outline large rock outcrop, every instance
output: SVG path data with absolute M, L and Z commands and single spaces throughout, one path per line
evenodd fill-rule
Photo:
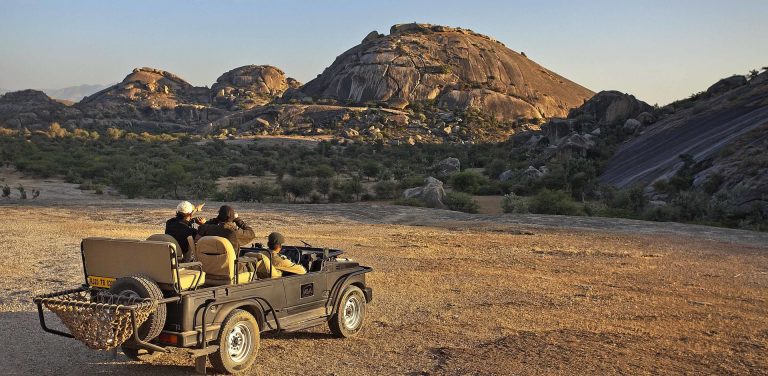
M 61 122 L 68 119 L 77 118 L 81 116 L 80 110 L 65 105 L 51 98 L 42 91 L 34 90 L 23 90 L 21 91 L 11 92 L 7 93 L 0 97 L 0 123 L 7 127 L 20 129 L 25 128 L 33 129 L 38 128 L 47 127 L 53 122 Z
M 588 100 L 581 106 L 570 111 L 568 118 L 576 118 L 580 116 L 587 116 L 598 125 L 612 125 L 623 124 L 627 119 L 635 118 L 642 113 L 646 112 L 650 112 L 654 109 L 646 103 L 635 98 L 634 96 L 617 91 L 601 91 Z
M 535 63 L 523 54 L 510 50 L 496 40 L 466 29 L 424 24 L 394 25 L 387 36 L 372 32 L 358 45 L 340 55 L 322 74 L 301 88 L 303 93 L 314 98 L 331 98 L 344 102 L 378 102 L 384 104 L 436 100 L 441 108 L 450 109 L 476 108 L 495 115 L 498 120 L 513 120 L 519 118 L 546 118 L 566 115 L 570 109 L 579 106 L 593 95 L 591 91 Z
M 270 65 L 247 65 L 227 72 L 220 76 L 211 88 L 211 94 L 215 104 L 230 110 L 239 110 L 248 109 L 258 106 L 265 105 L 281 95 L 290 88 L 297 89 L 301 84 L 296 80 L 286 76 L 282 70 Z
M 768 210 L 768 159 L 765 152 L 768 138 L 768 71 L 746 83 L 738 78 L 731 78 L 720 82 L 709 90 L 710 94 L 677 102 L 671 106 L 675 111 L 646 128 L 643 133 L 622 145 L 608 163 L 600 178 L 603 183 L 621 187 L 626 187 L 639 184 L 649 185 L 656 181 L 671 179 L 683 164 L 679 156 L 683 154 L 689 155 L 704 168 L 697 172 L 693 183 L 694 189 L 708 185 L 707 190 L 727 197 L 732 208 L 745 209 L 753 205 L 761 205 Z
M 227 112 L 210 106 L 210 92 L 208 88 L 194 86 L 172 73 L 157 69 L 144 67 L 135 69 L 119 83 L 85 98 L 75 105 L 89 121 L 85 122 L 89 127 L 117 126 L 123 128 L 153 130 L 196 129 L 200 124 L 206 124 L 223 116 Z

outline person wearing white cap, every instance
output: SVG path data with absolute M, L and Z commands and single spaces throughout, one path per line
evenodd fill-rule
M 204 218 L 193 218 L 193 213 L 201 211 L 204 204 L 196 206 L 187 201 L 182 201 L 177 205 L 176 212 L 176 216 L 166 221 L 165 234 L 171 235 L 178 242 L 184 257 L 184 261 L 189 261 L 192 255 L 189 254 L 189 246 L 186 238 L 190 236 L 194 238 L 197 234 L 197 229 L 192 225 L 201 225 L 206 222 Z

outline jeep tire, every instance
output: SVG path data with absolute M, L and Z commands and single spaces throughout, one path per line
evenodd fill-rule
M 217 351 L 209 355 L 209 359 L 216 372 L 224 374 L 237 374 L 245 371 L 255 362 L 260 346 L 260 335 L 259 326 L 253 315 L 244 310 L 236 309 L 231 312 L 225 319 L 215 344 L 220 347 Z
M 146 298 L 157 300 L 163 299 L 163 295 L 161 290 L 155 282 L 146 276 L 142 275 L 133 275 L 133 276 L 118 278 L 110 287 L 109 292 L 113 294 L 131 297 Z M 146 341 L 150 341 L 158 336 L 161 332 L 165 324 L 167 313 L 167 308 L 165 304 L 159 304 L 155 312 L 151 313 L 143 324 L 138 329 L 138 335 L 141 340 Z
M 329 321 L 329 326 L 332 333 L 338 337 L 343 338 L 353 337 L 360 331 L 363 326 L 366 313 L 366 299 L 362 290 L 358 286 L 350 285 L 341 295 L 337 302 L 336 311 Z

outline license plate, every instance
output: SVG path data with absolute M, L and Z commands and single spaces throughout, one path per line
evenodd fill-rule
M 92 276 L 88 276 L 88 284 L 93 287 L 105 288 L 109 288 L 115 280 L 115 278 L 102 277 Z

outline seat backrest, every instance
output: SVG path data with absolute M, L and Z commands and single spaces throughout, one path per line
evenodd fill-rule
M 168 234 L 154 234 L 150 236 L 145 240 L 151 241 L 155 241 L 166 242 L 170 243 L 174 245 L 177 252 L 179 255 L 181 252 L 181 248 L 179 244 L 176 239 L 172 236 Z
M 173 269 L 177 252 L 174 244 L 169 242 L 100 238 L 85 238 L 81 244 L 85 271 L 88 277 L 117 278 L 139 274 L 146 275 L 156 282 L 163 284 L 174 284 Z
M 193 236 L 188 236 L 186 240 L 187 240 L 188 248 L 187 257 L 187 261 L 190 261 L 193 256 L 196 256 L 196 243 Z
M 207 275 L 225 277 L 230 279 L 234 278 L 234 270 L 236 255 L 233 247 L 230 242 L 226 238 L 214 236 L 204 236 L 197 241 L 195 251 L 195 256 L 197 261 L 201 262 L 203 270 Z
M 258 278 L 277 278 L 282 276 L 282 272 L 277 269 L 272 267 L 270 258 L 267 254 L 260 252 L 250 252 L 243 255 L 246 257 L 254 258 L 258 260 L 256 266 L 256 274 Z

